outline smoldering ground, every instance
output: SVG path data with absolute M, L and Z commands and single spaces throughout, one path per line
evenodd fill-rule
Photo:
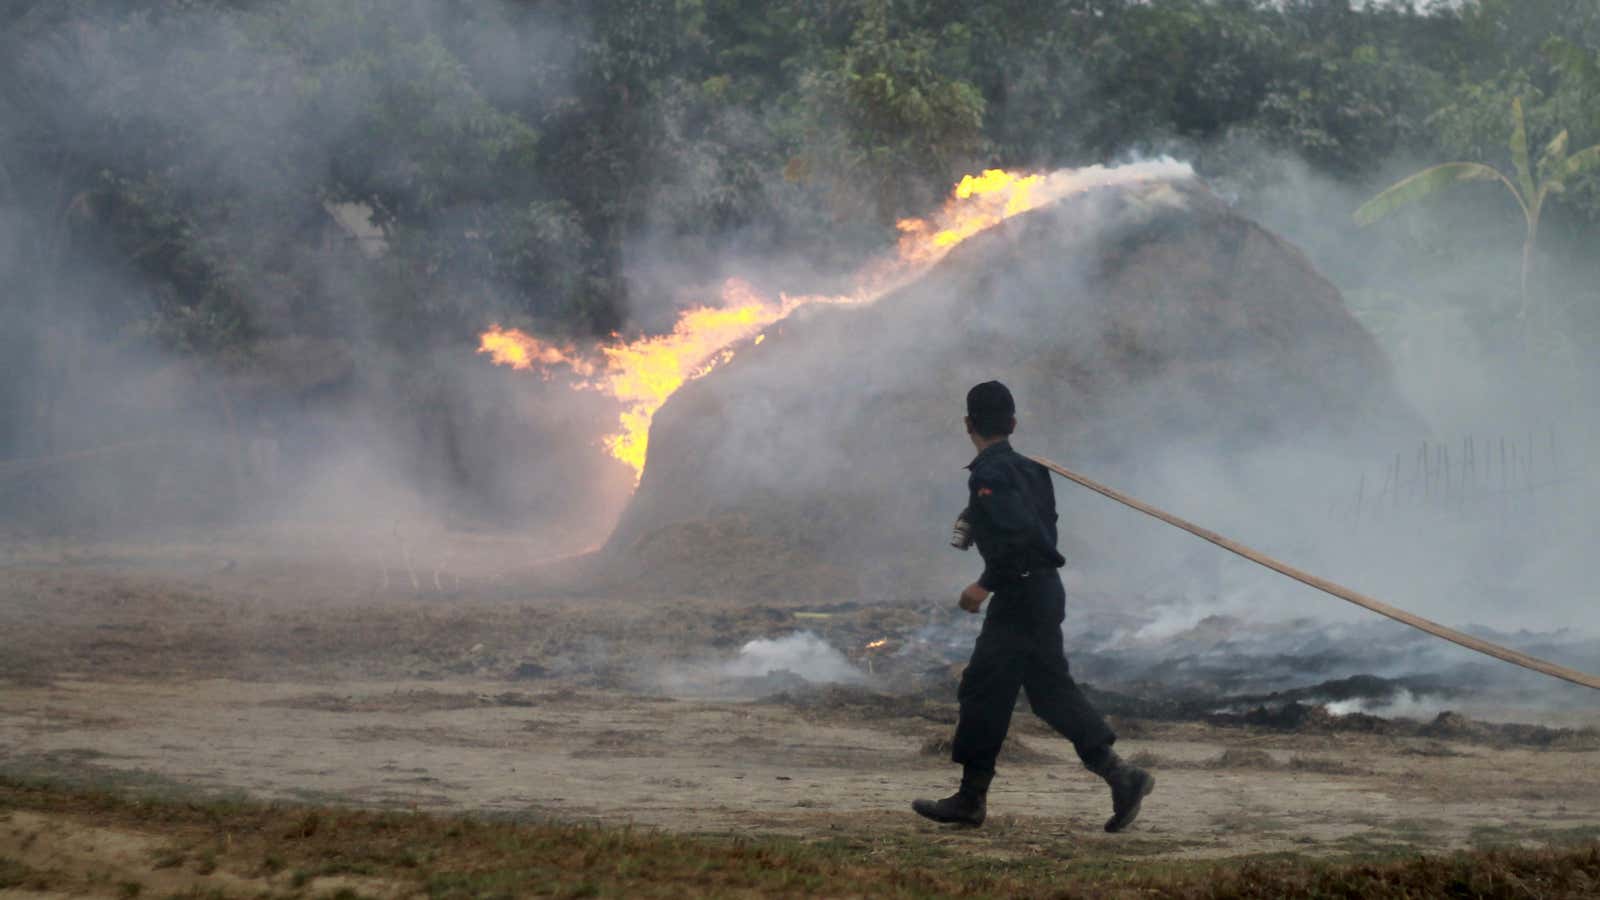
M 569 57 L 588 52 L 584 19 L 481 21 L 486 5 L 290 2 L 253 16 L 151 16 L 118 31 L 68 12 L 29 64 L 60 65 L 66 89 L 50 98 L 89 166 L 109 166 L 115 189 L 62 192 L 40 162 L 61 147 L 15 155 L 14 118 L 0 115 L 0 254 L 17 287 L 0 305 L 0 778 L 11 823 L 0 835 L 4 875 L 65 879 L 82 866 L 87 890 L 398 893 L 414 877 L 448 889 L 461 860 L 435 843 L 397 858 L 388 812 L 369 820 L 393 883 L 351 879 L 351 819 L 325 806 L 464 812 L 470 834 L 486 816 L 728 833 L 860 847 L 872 866 L 902 841 L 921 868 L 931 844 L 1039 871 L 1130 871 L 1162 859 L 1431 853 L 1498 841 L 1555 843 L 1595 834 L 1600 787 L 1579 777 L 1600 751 L 1589 697 L 1355 610 L 1059 481 L 1068 658 L 1119 734 L 1119 752 L 1161 775 L 1135 835 L 1104 836 L 1105 793 L 1047 728 L 1018 709 L 985 830 L 939 833 L 904 809 L 909 798 L 947 789 L 957 681 L 982 620 L 953 606 L 979 561 L 946 546 L 971 459 L 960 402 L 970 384 L 998 376 L 1018 391 L 1021 450 L 1043 454 L 1319 574 L 1513 647 L 1592 671 L 1599 667 L 1584 557 L 1593 525 L 1584 407 L 1499 339 L 1516 265 L 1493 198 L 1462 194 L 1371 231 L 1347 223 L 1372 190 L 1324 182 L 1293 161 L 1189 151 L 1207 185 L 1171 188 L 1192 203 L 1175 215 L 1163 192 L 1107 192 L 972 238 L 932 277 L 851 314 L 804 308 L 682 388 L 661 411 L 642 485 L 601 446 L 624 410 L 580 379 L 500 368 L 474 350 L 489 324 L 519 327 L 578 352 L 661 332 L 736 276 L 766 295 L 844 292 L 896 235 L 878 215 L 913 215 L 823 165 L 828 148 L 787 161 L 763 109 L 696 109 L 694 97 L 740 85 L 683 83 L 666 111 L 673 160 L 620 190 L 651 203 L 600 224 L 625 237 L 620 261 L 560 202 L 520 176 L 569 172 L 575 146 L 536 141 L 473 100 L 489 91 L 540 131 L 569 111 Z M 42 780 L 136 792 L 129 828 L 163 828 L 144 796 L 220 793 L 312 806 L 220 835 L 208 806 L 193 813 L 204 842 L 133 852 L 107 869 L 105 803 L 87 803 L 94 830 L 67 830 Z M 601 116 L 579 130 L 638 149 L 626 71 Z M 134 180 L 118 158 L 171 145 L 181 168 Z M 151 218 L 201 237 L 127 245 L 124 217 Z M 754 194 L 764 206 L 750 229 L 683 229 L 686 216 L 734 221 Z M 1469 268 L 1415 248 L 1444 234 L 1461 237 Z M 720 152 L 735 141 L 762 145 L 766 168 Z M 624 20 L 625 50 L 653 49 L 648 27 Z M 413 16 L 461 14 L 421 40 Z M 625 275 L 626 316 L 601 303 Z M 997 163 L 977 152 L 943 181 Z M 298 869 L 310 844 L 337 854 Z M 1173 309 L 1119 315 L 1151 297 Z
M 1296 424 L 1285 434 L 1230 441 L 1173 423 L 1169 406 L 1190 387 L 1173 381 L 1128 386 L 1096 401 L 1126 413 L 1112 435 L 1065 427 L 1049 411 L 1071 410 L 1070 387 L 1023 381 L 1018 446 L 1055 458 L 1291 562 L 1444 622 L 1541 651 L 1577 668 L 1592 667 L 1593 625 L 1580 562 L 1592 518 L 1580 453 L 1589 427 L 1561 410 L 1568 384 L 1512 366 L 1503 346 L 1443 355 L 1437 346 L 1423 359 L 1379 373 L 1321 368 L 1296 374 L 1312 380 L 1352 378 L 1346 396 L 1371 392 L 1361 379 L 1381 377 L 1416 414 L 1410 429 L 1374 420 L 1369 430 L 1326 431 L 1338 418 L 1269 390 L 1252 396 L 1260 420 Z M 1040 336 L 1040 296 L 1093 304 L 1087 285 L 1007 283 L 1003 276 L 984 282 L 984 315 L 969 319 L 937 299 L 888 323 L 840 312 L 844 331 L 876 328 L 869 366 L 833 357 L 827 340 L 816 341 L 812 376 L 786 383 L 760 367 L 730 366 L 721 391 L 690 384 L 683 400 L 736 430 L 702 426 L 668 456 L 665 484 L 682 483 L 688 460 L 715 459 L 716 483 L 674 511 L 662 511 L 647 474 L 640 501 L 654 504 L 653 521 L 728 521 L 737 539 L 768 527 L 824 556 L 838 553 L 874 576 L 849 594 L 863 602 L 928 602 L 972 574 L 958 555 L 942 550 L 946 511 L 962 504 L 960 463 L 969 456 L 959 424 L 961 390 L 986 376 L 1009 377 L 1004 363 L 979 364 L 944 350 L 952 327 L 1027 357 L 1052 344 L 1075 366 L 1106 366 L 1106 350 L 1084 336 L 1096 328 Z M 1065 485 L 1061 488 L 1063 528 L 1078 583 L 1068 628 L 1093 677 L 1182 688 L 1259 691 L 1361 674 L 1440 675 L 1481 689 L 1498 682 L 1515 702 L 1582 703 L 1582 692 L 1533 678 L 1405 631 Z M 1384 316 L 1459 284 L 1457 271 L 1430 274 L 1407 259 L 1411 297 L 1395 297 L 1395 310 L 1362 311 L 1393 359 L 1418 337 Z M 926 498 L 897 507 L 867 500 L 846 515 L 820 497 L 837 492 L 841 472 L 864 491 L 910 479 L 929 486 Z M 1350 266 L 1380 235 L 1322 225 L 1309 236 L 1316 259 Z M 945 419 L 946 430 L 905 426 L 911 382 L 932 377 L 949 384 L 947 407 L 912 404 L 921 420 Z M 1331 215 L 1348 216 L 1363 195 L 1320 183 L 1280 189 L 1287 195 L 1315 194 Z M 813 511 L 776 522 L 762 503 L 819 497 Z M 613 549 L 660 545 L 627 520 Z M 840 427 L 879 434 L 886 446 L 834 443 Z M 1292 224 L 1303 211 L 1262 208 L 1260 216 Z M 1371 285 L 1372 274 L 1329 272 L 1336 282 Z M 762 388 L 741 397 L 738 379 L 762 379 Z M 839 386 L 820 373 L 849 368 L 852 377 Z M 809 395 L 809 403 L 776 402 L 784 392 Z M 1438 398 L 1454 382 L 1473 396 Z M 937 447 L 905 446 L 911 430 Z M 761 543 L 749 543 L 745 558 L 768 555 Z M 949 463 L 942 475 L 927 460 L 937 454 Z M 1534 392 L 1526 404 L 1506 401 L 1520 391 Z M 808 448 L 795 461 L 783 441 Z M 1473 394 L 1486 381 L 1502 390 Z M 1509 432 L 1512 456 L 1500 461 Z M 1235 366 L 1255 364 L 1242 352 Z
M 593 547 L 625 504 L 630 474 L 595 448 L 618 412 L 594 394 L 489 367 L 471 354 L 471 334 L 447 331 L 387 346 L 397 315 L 441 302 L 505 303 L 501 294 L 429 297 L 396 312 L 382 270 L 347 232 L 319 221 L 343 250 L 294 255 L 283 266 L 362 297 L 319 341 L 259 340 L 250 352 L 197 365 L 139 339 L 170 296 L 139 273 L 70 243 L 76 227 L 118 215 L 119 210 L 12 190 L 7 266 L 28 274 L 28 304 L 8 308 L 14 336 L 5 444 L 16 461 L 3 503 L 20 530 L 152 532 L 238 522 L 319 524 L 364 546 L 455 529 L 516 529 L 530 538 L 514 552 L 535 559 Z M 1592 669 L 1592 606 L 1586 593 L 1583 549 L 1594 524 L 1582 460 L 1591 426 L 1558 399 L 1570 394 L 1513 377 L 1493 348 L 1445 343 L 1431 315 L 1505 260 L 1485 253 L 1477 271 L 1443 270 L 1396 257 L 1370 266 L 1386 239 L 1344 225 L 1363 193 L 1312 179 L 1290 160 L 1279 184 L 1242 193 L 1239 206 L 1299 245 L 1341 287 L 1393 360 L 1395 384 L 1421 417 L 1419 433 L 1276 440 L 1244 448 L 1198 442 L 1160 422 L 1103 436 L 1058 430 L 1049 412 L 1063 398 L 1024 393 L 1018 446 L 1115 478 L 1118 486 L 1299 564 L 1449 624 L 1506 631 L 1513 642 Z M 185 189 L 236 192 L 246 212 L 225 223 L 219 239 L 248 244 L 251 220 L 274 213 L 350 155 L 380 155 L 376 180 L 405 182 L 418 161 L 364 141 L 363 108 L 390 85 L 382 72 L 343 84 L 312 109 L 296 103 L 295 83 L 328 76 L 291 54 L 236 51 L 238 21 L 204 17 L 153 23 L 132 38 L 75 27 L 28 51 L 41 67 L 61 66 L 72 133 L 110 158 L 169 133 L 197 137 L 187 161 L 206 176 Z M 1249 690 L 1369 672 L 1400 676 L 1455 671 L 1470 658 L 1400 634 L 1355 612 L 1060 486 L 1077 587 L 1069 632 L 1099 679 L 1178 680 L 1183 666 Z M 712 558 L 690 577 L 761 568 L 726 593 L 741 603 L 817 592 L 784 564 L 847 547 L 893 561 L 838 580 L 836 602 L 932 604 L 970 577 L 972 560 L 942 548 L 961 495 L 960 390 L 1006 372 L 922 350 L 951 323 L 930 309 L 884 337 L 876 377 L 849 383 L 770 384 L 770 390 L 815 392 L 814 419 L 787 425 L 814 442 L 806 469 L 768 469 L 760 442 L 716 447 L 729 467 L 793 499 L 847 479 L 868 485 L 916 480 L 925 501 L 907 509 L 863 507 L 857 528 L 818 532 L 792 521 L 787 556 L 757 559 L 723 547 L 693 509 L 672 525 Z M 646 221 L 631 244 L 636 323 L 665 328 L 682 299 L 712 297 L 724 271 L 795 289 L 836 280 L 786 256 L 744 251 L 781 244 L 781 229 L 730 237 L 728 247 L 686 247 Z M 908 471 L 892 454 L 844 457 L 826 439 L 830 421 L 868 422 L 894 408 L 894 386 L 935 376 L 950 387 L 948 408 L 914 410 L 948 423 L 933 451 L 949 469 Z M 491 92 L 564 91 L 563 50 L 583 27 L 569 22 L 480 29 Z M 1536 460 L 1535 489 L 1511 491 L 1530 464 L 1474 468 L 1480 490 L 1437 503 L 1413 454 L 1419 445 L 1488 447 L 1508 435 Z M 997 283 L 975 341 L 1042 347 L 1033 316 L 1048 286 Z M 263 272 L 243 272 L 236 283 L 264 329 L 302 315 Z M 710 193 L 721 171 L 706 157 L 663 188 L 662 204 Z M 232 109 L 199 103 L 183 86 L 184 82 L 252 83 Z M 1101 406 L 1156 410 L 1170 400 L 1168 384 L 1099 396 Z M 794 216 L 817 213 L 815 197 L 773 175 L 768 202 Z M 70 265 L 45 272 L 30 264 L 38 234 L 66 234 Z M 770 492 L 719 497 L 713 511 L 759 521 Z M 1051 337 L 1080 366 L 1096 367 L 1106 352 L 1080 334 Z M 1409 219 L 1407 228 L 1447 232 L 1459 226 L 1450 206 Z M 480 209 L 442 210 L 433 227 L 465 232 Z M 1259 418 L 1305 420 L 1308 410 L 1275 408 L 1267 397 Z M 522 58 L 544 59 L 548 80 L 523 79 Z M 1379 282 L 1373 268 L 1405 275 L 1405 297 Z M 650 534 L 651 547 L 623 546 L 644 560 L 675 532 Z M 1493 201 L 1463 201 L 1480 222 L 1492 221 Z M 919 537 L 882 539 L 884 520 Z M 115 295 L 119 316 L 89 315 Z M 258 140 L 269 132 L 295 135 L 287 146 Z M 116 134 L 94 129 L 101 119 L 125 123 Z M 12 185 L 32 182 L 25 170 L 7 172 Z M 742 111 L 716 127 L 742 129 Z M 634 573 L 669 584 L 670 571 Z M 759 425 L 761 406 L 740 408 Z

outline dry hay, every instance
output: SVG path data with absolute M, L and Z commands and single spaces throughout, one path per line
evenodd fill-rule
M 1295 249 L 1234 211 L 1197 182 L 1179 181 L 1101 189 L 1019 216 L 964 242 L 924 277 L 863 308 L 805 308 L 710 374 L 683 387 L 656 415 L 643 483 L 610 542 L 615 564 L 679 588 L 772 599 L 822 583 L 826 591 L 882 598 L 916 596 L 919 573 L 963 499 L 961 463 L 971 454 L 960 425 L 962 396 L 971 383 L 998 376 L 1019 398 L 1019 447 L 1058 454 L 1106 478 L 1136 470 L 1172 444 L 1223 456 L 1292 439 L 1332 450 L 1354 433 L 1412 434 L 1420 425 L 1391 382 L 1389 363 L 1328 281 Z M 1067 531 L 1062 542 L 1080 558 L 1102 537 Z
M 1334 757 L 1295 754 L 1283 762 L 1265 750 L 1252 747 L 1228 747 L 1216 756 L 1203 759 L 1176 759 L 1160 756 L 1149 751 L 1139 751 L 1128 757 L 1132 765 L 1153 769 L 1180 769 L 1222 771 L 1284 771 L 1346 776 L 1371 775 L 1371 770 Z

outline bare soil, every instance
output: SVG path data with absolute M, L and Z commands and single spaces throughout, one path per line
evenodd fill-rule
M 0 775 L 49 778 L 165 797 L 246 795 L 257 799 L 480 814 L 557 822 L 630 823 L 681 832 L 910 841 L 1003 859 L 1221 859 L 1278 853 L 1328 857 L 1511 844 L 1537 845 L 1600 837 L 1600 747 L 1584 740 L 1543 747 L 1364 733 L 1309 733 L 1181 721 L 1122 720 L 1119 750 L 1153 769 L 1159 784 L 1132 833 L 1105 835 L 1108 792 L 1077 765 L 1070 747 L 1022 710 L 990 799 L 990 821 L 980 830 L 943 829 L 913 816 L 909 801 L 948 792 L 958 772 L 941 754 L 953 720 L 953 687 L 912 696 L 867 686 L 759 697 L 737 685 L 674 695 L 646 677 L 658 668 L 731 655 L 744 640 L 807 628 L 853 635 L 888 632 L 917 618 L 914 609 L 864 609 L 847 613 L 730 605 L 708 597 L 587 595 L 515 565 L 474 564 L 467 577 L 442 577 L 443 591 L 379 572 L 366 558 L 265 553 L 243 545 L 147 546 L 13 544 L 0 572 Z M 0 858 L 30 871 L 108 869 L 98 882 L 114 897 L 120 860 L 158 855 L 157 839 L 15 809 L 0 819 Z M 182 893 L 199 875 L 190 868 L 141 881 L 163 893 Z M 1568 717 L 1562 725 L 1595 725 L 1598 715 Z M 28 897 L 25 877 L 0 894 Z M 852 641 L 849 655 L 864 666 L 868 652 Z

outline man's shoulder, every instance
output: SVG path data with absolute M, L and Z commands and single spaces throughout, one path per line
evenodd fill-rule
M 1033 462 L 1007 446 L 985 454 L 973 463 L 971 470 L 973 480 L 981 481 L 1010 480 L 1019 467 Z
M 988 477 L 1003 478 L 1036 489 L 1042 486 L 1048 488 L 1053 484 L 1049 470 L 1033 459 L 1009 447 L 1002 453 L 997 455 L 993 461 L 996 472 Z
M 1049 476 L 1049 470 L 1031 457 L 1030 457 L 1012 450 L 1015 466 L 1036 476 L 1040 475 Z

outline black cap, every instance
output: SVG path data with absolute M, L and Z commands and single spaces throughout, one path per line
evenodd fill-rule
M 1000 381 L 988 381 L 977 385 L 970 389 L 966 397 L 967 412 L 978 432 L 986 436 L 1009 434 L 1011 430 L 1010 422 L 1015 413 L 1014 400 L 1009 390 Z

